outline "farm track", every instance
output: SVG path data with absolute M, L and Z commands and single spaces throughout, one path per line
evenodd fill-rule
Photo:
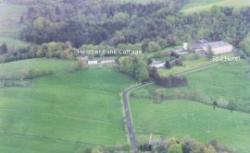
M 138 150 L 138 141 L 137 139 L 135 130 L 133 124 L 132 114 L 129 102 L 129 96 L 131 92 L 135 90 L 145 86 L 148 85 L 152 84 L 152 82 L 148 82 L 148 83 L 141 84 L 137 84 L 128 88 L 123 91 L 123 107 L 125 115 L 125 122 L 128 134 L 129 142 L 130 140 L 131 151 L 132 153 L 136 153 Z
M 219 63 L 207 63 L 209 64 L 205 64 L 191 69 L 177 73 L 173 74 L 175 75 L 179 75 L 177 76 L 182 75 L 189 75 L 187 74 L 198 72 L 209 68 L 218 64 Z
M 125 122 L 127 130 L 128 136 L 130 142 L 131 150 L 132 153 L 136 153 L 138 150 L 138 141 L 136 135 L 135 129 L 133 125 L 133 121 L 132 114 L 129 102 L 129 96 L 132 91 L 136 90 L 145 86 L 153 84 L 153 82 L 148 82 L 144 83 L 136 84 L 124 90 L 122 94 L 123 98 L 123 107 L 125 115 Z M 217 65 L 217 63 L 209 63 L 189 70 L 174 74 L 175 75 L 184 75 L 196 72 L 201 71 L 205 69 L 209 68 L 212 66 Z

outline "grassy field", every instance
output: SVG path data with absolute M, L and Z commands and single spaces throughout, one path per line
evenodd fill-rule
M 238 109 L 243 110 L 250 112 L 250 76 L 250 71 L 249 64 L 248 64 L 244 61 L 237 63 L 225 64 L 221 64 L 219 65 L 204 71 L 202 71 L 188 75 L 189 84 L 188 87 L 181 89 L 182 90 L 197 91 L 201 91 L 205 94 L 206 94 L 215 99 L 222 98 L 227 100 L 237 105 Z
M 18 61 L 6 63 L 1 64 L 0 71 L 0 78 L 3 77 L 11 78 L 15 76 L 20 78 L 23 73 L 30 70 L 36 71 L 51 71 L 55 73 L 64 73 L 71 70 L 72 66 L 77 62 L 68 60 L 69 61 L 53 59 L 40 58 L 38 59 L 31 59 Z
M 201 59 L 193 60 L 187 60 L 183 62 L 183 66 L 176 66 L 170 69 L 163 68 L 159 69 L 159 71 L 160 75 L 165 76 L 167 76 L 171 74 L 176 74 L 186 71 L 197 68 L 199 67 L 210 63 L 208 59 L 204 58 L 199 58 Z
M 132 106 L 135 128 L 136 126 L 136 131 L 141 141 L 148 141 L 151 133 L 153 135 L 153 139 L 162 136 L 168 138 L 172 138 L 172 137 L 185 139 L 192 138 L 207 143 L 212 140 L 215 139 L 234 150 L 236 150 L 242 153 L 250 153 L 250 147 L 249 145 L 250 141 L 249 137 L 250 133 L 250 115 L 242 113 L 235 112 L 231 113 L 230 111 L 218 109 L 214 110 L 212 107 L 190 101 L 182 100 L 173 100 L 164 102 L 161 104 L 154 104 L 151 100 L 145 99 L 132 99 L 131 108 Z
M 244 61 L 228 64 L 219 64 L 211 67 L 202 71 L 191 73 L 187 75 L 188 83 L 187 87 L 183 87 L 171 89 L 164 89 L 166 93 L 171 95 L 172 93 L 176 95 L 176 93 L 187 93 L 191 92 L 194 93 L 198 93 L 201 95 L 205 95 L 214 100 L 223 99 L 229 102 L 236 104 L 238 110 L 250 112 L 250 101 L 249 103 L 250 95 L 250 70 L 249 65 Z M 146 97 L 144 96 L 152 97 L 152 93 L 159 87 L 153 86 L 148 87 L 137 91 L 133 94 L 138 97 Z
M 183 8 L 182 12 L 185 13 L 189 14 L 190 13 L 198 12 L 211 9 L 214 6 L 225 7 L 229 7 L 240 8 L 250 6 L 250 1 L 248 0 L 237 0 L 239 1 L 231 0 L 199 0 L 190 0 L 188 4 Z
M 219 64 L 208 69 L 187 75 L 188 83 L 187 87 L 173 88 L 162 88 L 152 85 L 138 90 L 133 93 L 132 106 L 134 121 L 137 133 L 142 141 L 146 141 L 152 132 L 155 138 L 157 138 L 161 136 L 183 138 L 194 138 L 203 142 L 207 142 L 213 139 L 217 139 L 222 143 L 242 153 L 246 153 L 250 152 L 250 146 L 249 148 L 250 138 L 249 140 L 250 131 L 249 127 L 250 121 L 250 114 L 238 112 L 231 112 L 225 109 L 219 109 L 213 110 L 212 106 L 202 104 L 198 102 L 182 99 L 171 99 L 164 101 L 160 104 L 155 104 L 153 98 L 153 93 L 158 89 L 162 89 L 168 95 L 186 92 L 186 93 L 193 92 L 201 93 L 211 98 L 216 99 L 222 98 L 235 104 L 236 104 L 238 110 L 250 111 L 250 105 L 249 101 L 250 97 L 250 70 L 249 65 L 244 61 L 228 64 Z
M 81 152 L 88 147 L 99 145 L 110 146 L 127 144 L 126 134 L 123 126 L 122 111 L 119 93 L 124 88 L 128 86 L 132 81 L 114 70 L 107 68 L 99 68 L 87 69 L 73 73 L 64 72 L 69 68 L 72 62 L 65 62 L 56 60 L 34 59 L 4 64 L 0 66 L 0 71 L 3 72 L 11 71 L 18 72 L 18 67 L 23 68 L 27 65 L 27 69 L 55 69 L 59 72 L 51 76 L 41 78 L 34 81 L 32 87 L 26 88 L 0 88 L 0 153 L 58 153 Z

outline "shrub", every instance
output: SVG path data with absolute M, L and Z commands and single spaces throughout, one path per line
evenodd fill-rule
M 0 46 L 0 54 L 6 54 L 8 52 L 8 48 L 6 43 L 2 43 Z
M 175 65 L 179 66 L 183 66 L 183 63 L 181 59 L 179 58 L 175 60 Z
M 165 94 L 165 90 L 163 89 L 156 89 L 153 95 L 154 95 L 154 100 L 156 103 L 160 103 L 164 100 Z
M 235 104 L 230 102 L 227 106 L 227 110 L 228 109 L 232 112 L 237 109 L 237 105 Z
M 160 77 L 154 78 L 155 83 L 160 86 L 167 87 L 176 87 L 183 86 L 187 85 L 187 79 L 185 77 L 173 76 L 172 75 L 168 77 Z
M 149 42 L 146 50 L 148 52 L 155 52 L 161 50 L 161 46 L 156 42 L 153 41 Z
M 51 75 L 55 72 L 49 70 L 45 70 L 39 71 L 30 70 L 28 71 L 25 73 L 24 73 L 22 78 L 25 79 L 33 79 L 49 75 Z
M 83 69 L 87 67 L 87 61 L 82 59 L 78 59 L 77 62 L 71 65 L 70 72 L 78 71 Z
M 170 69 L 172 68 L 172 66 L 170 62 L 168 61 L 166 61 L 165 64 L 165 68 Z
M 183 153 L 181 144 L 174 144 L 170 145 L 168 149 L 168 153 Z

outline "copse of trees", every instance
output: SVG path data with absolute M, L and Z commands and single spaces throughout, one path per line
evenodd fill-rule
M 145 81 L 149 79 L 149 74 L 147 64 L 143 58 L 139 56 L 123 56 L 125 57 L 121 57 L 118 61 L 119 65 L 119 70 L 124 73 L 129 75 L 134 78 L 138 81 Z
M 187 85 L 188 82 L 186 78 L 184 77 L 177 76 L 173 76 L 171 75 L 166 77 L 162 76 L 160 76 L 157 70 L 158 69 L 153 68 L 150 72 L 150 76 L 151 78 L 157 85 L 165 87 L 176 87 L 183 86 Z

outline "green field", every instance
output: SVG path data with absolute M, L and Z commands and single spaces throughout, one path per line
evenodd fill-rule
M 0 88 L 0 153 L 58 153 L 81 152 L 88 147 L 103 145 L 105 146 L 128 145 L 125 131 L 123 126 L 122 111 L 121 103 L 119 93 L 132 82 L 131 80 L 112 69 L 106 68 L 97 68 L 87 69 L 73 73 L 65 72 L 72 63 L 71 61 L 67 62 L 57 60 L 33 59 L 9 63 L 2 65 L 0 71 L 3 72 L 13 71 L 18 72 L 18 67 L 24 68 L 26 65 L 28 69 L 56 69 L 55 74 L 51 76 L 44 77 L 33 81 L 32 87 L 24 88 L 10 87 L 12 88 Z
M 164 89 L 168 95 L 175 94 L 173 95 L 178 95 L 178 93 L 197 93 L 201 95 L 204 95 L 214 100 L 223 99 L 228 102 L 233 103 L 237 105 L 237 109 L 241 111 L 250 112 L 250 87 L 249 89 L 250 83 L 250 70 L 249 65 L 244 61 L 239 62 L 223 64 L 221 63 L 204 70 L 188 74 L 187 77 L 188 81 L 188 85 L 185 87 L 176 88 L 172 89 Z M 153 86 L 148 87 L 137 91 L 133 94 L 138 97 L 152 97 L 152 93 L 159 87 Z
M 165 76 L 176 74 L 186 71 L 201 67 L 202 66 L 210 63 L 210 61 L 208 59 L 204 58 L 199 58 L 201 59 L 193 60 L 187 60 L 183 62 L 183 66 L 176 66 L 170 69 L 163 68 L 159 69 L 159 71 L 160 75 Z
M 236 104 L 238 111 L 250 111 L 250 105 L 249 101 L 250 97 L 250 69 L 248 63 L 241 61 L 241 62 L 226 64 L 222 64 L 222 63 L 205 70 L 193 73 L 187 74 L 188 84 L 186 87 L 172 88 L 163 88 L 153 85 L 135 91 L 132 95 L 132 106 L 134 121 L 136 127 L 136 131 L 142 141 L 146 141 L 151 133 L 157 138 L 161 136 L 183 138 L 194 138 L 204 142 L 207 142 L 213 139 L 216 139 L 223 144 L 242 153 L 249 153 L 250 149 L 249 145 L 250 141 L 249 137 L 250 133 L 249 124 L 250 126 L 250 114 L 238 112 L 231 112 L 225 109 L 217 109 L 214 111 L 212 106 L 206 105 L 199 102 L 187 100 L 188 99 L 179 99 L 178 95 L 182 93 L 201 93 L 213 99 L 223 99 L 235 104 Z M 172 98 L 164 101 L 160 104 L 155 104 L 153 98 L 153 94 L 158 88 L 164 91 L 166 95 L 177 95 L 174 99 Z
M 7 77 L 7 78 L 11 78 L 15 77 L 20 78 L 23 73 L 28 71 L 31 70 L 38 72 L 41 71 L 51 71 L 55 73 L 64 73 L 71 70 L 72 66 L 77 62 L 68 60 L 69 61 L 53 59 L 39 58 L 41 59 L 31 59 L 18 61 L 6 63 L 1 64 L 0 69 L 0 78 Z
M 198 91 L 202 92 L 205 94 L 209 95 L 211 98 L 216 99 L 220 98 L 220 97 L 229 101 L 236 104 L 238 108 L 238 109 L 250 112 L 250 76 L 250 70 L 249 65 L 244 61 L 242 61 L 238 63 L 224 64 L 219 64 L 219 65 L 204 71 L 202 71 L 188 75 L 188 81 L 189 79 L 188 87 L 179 90 Z
M 238 1 L 232 0 L 189 0 L 189 3 L 185 6 L 184 7 L 182 11 L 183 13 L 187 13 L 187 14 L 191 13 L 198 12 L 211 9 L 214 6 L 225 7 L 229 7 L 240 8 L 250 6 L 250 1 L 248 0 L 236 0 Z
M 241 153 L 250 153 L 250 147 L 249 145 L 250 141 L 249 137 L 250 133 L 250 115 L 242 113 L 235 112 L 231 113 L 230 111 L 218 109 L 214 110 L 212 107 L 201 104 L 195 102 L 183 100 L 172 100 L 164 102 L 161 104 L 154 104 L 151 100 L 145 99 L 138 99 L 136 98 L 132 100 L 131 106 L 133 111 L 134 124 L 136 128 L 136 132 L 139 137 L 141 141 L 148 141 L 151 133 L 154 139 L 158 138 L 162 136 L 166 138 L 182 138 L 186 139 L 191 138 L 207 143 L 212 140 L 215 139 L 234 150 L 238 151 Z

